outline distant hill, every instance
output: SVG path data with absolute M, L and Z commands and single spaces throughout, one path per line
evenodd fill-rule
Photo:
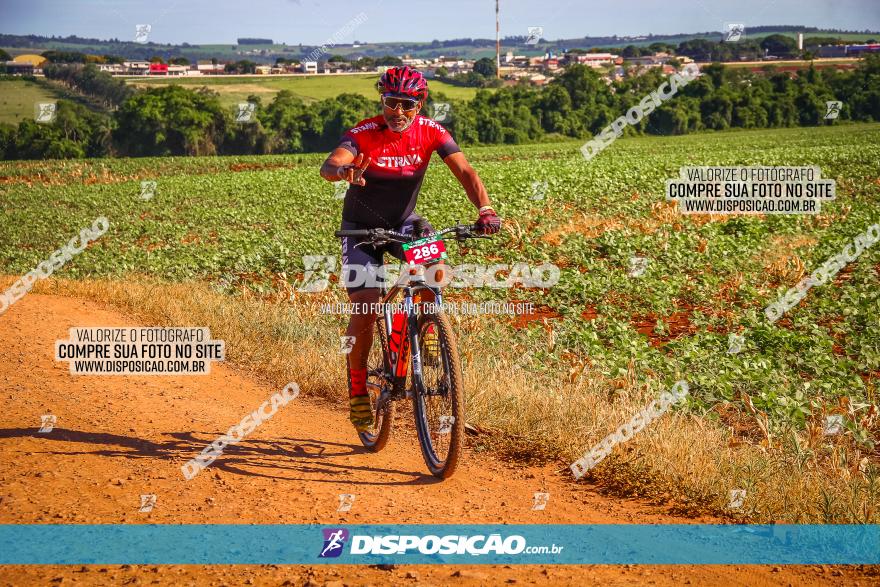
M 277 57 L 300 59 L 316 49 L 316 45 L 272 43 L 270 39 L 240 38 L 237 44 L 209 44 L 205 45 L 140 43 L 113 38 L 106 40 L 76 37 L 0 34 L 0 46 L 12 54 L 30 53 L 53 49 L 145 60 L 157 56 L 167 59 L 174 57 L 185 57 L 191 61 L 202 59 L 236 60 L 247 59 L 260 63 L 273 63 Z M 334 54 L 357 57 L 409 54 L 414 57 L 437 57 L 441 55 L 473 59 L 494 55 L 496 41 L 491 38 L 463 38 L 440 41 L 361 43 L 332 46 L 326 56 Z M 525 35 L 502 38 L 502 50 L 531 56 L 573 49 L 624 47 L 628 45 L 647 46 L 656 43 L 675 45 L 693 39 L 721 40 L 722 31 L 703 32 L 668 35 L 619 36 L 588 36 L 577 38 L 552 40 L 542 39 L 535 45 L 527 45 Z M 801 31 L 807 37 L 829 37 L 848 42 L 862 42 L 873 39 L 880 40 L 880 32 L 864 31 L 847 31 L 790 25 L 746 27 L 746 38 L 763 37 L 772 34 L 783 34 L 793 37 Z

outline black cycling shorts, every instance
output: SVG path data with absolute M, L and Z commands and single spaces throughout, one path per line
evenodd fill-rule
M 341 237 L 342 255 L 342 274 L 346 284 L 346 288 L 349 294 L 371 287 L 373 282 L 383 283 L 382 275 L 377 275 L 377 268 L 384 264 L 383 255 L 385 251 L 401 261 L 405 261 L 401 243 L 393 243 L 380 247 L 365 245 L 355 248 L 356 244 L 362 239 L 358 237 Z M 391 229 L 402 234 L 412 234 L 414 223 L 423 217 L 413 213 L 406 218 L 402 224 Z M 376 227 L 343 220 L 339 230 L 371 229 Z M 369 279 L 359 279 L 356 271 L 346 270 L 346 265 L 359 265 L 364 267 Z M 428 223 L 425 228 L 433 231 L 433 227 Z

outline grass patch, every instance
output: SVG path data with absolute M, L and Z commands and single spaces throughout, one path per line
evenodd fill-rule
M 308 103 L 335 97 L 343 93 L 353 93 L 360 94 L 370 99 L 377 99 L 378 95 L 375 89 L 379 74 L 366 74 L 364 75 L 317 75 L 289 77 L 257 76 L 232 78 L 214 77 L 184 78 L 126 78 L 127 83 L 140 88 L 147 88 L 170 84 L 178 84 L 193 88 L 198 87 L 205 87 L 219 93 L 221 102 L 224 106 L 231 107 L 240 102 L 244 102 L 250 94 L 262 96 L 264 104 L 268 104 L 277 92 L 287 89 Z M 429 80 L 429 86 L 432 93 L 443 93 L 448 99 L 469 100 L 476 96 L 477 88 L 459 87 L 437 80 Z
M 52 102 L 57 100 L 59 96 L 37 82 L 26 80 L 1 80 L 0 85 L 0 123 L 8 123 L 16 126 L 25 119 L 33 119 L 35 115 L 35 104 L 42 102 Z

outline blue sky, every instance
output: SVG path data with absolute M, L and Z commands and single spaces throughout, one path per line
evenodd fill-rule
M 2 0 L 3 19 L 1 33 L 22 34 L 65 35 L 133 40 L 136 24 L 151 24 L 151 41 L 166 43 L 234 43 L 237 37 L 263 37 L 290 44 L 322 44 L 362 11 L 368 19 L 338 41 L 425 41 L 465 37 L 494 38 L 494 0 L 338 0 L 333 2 L 309 0 Z M 593 0 L 501 0 L 502 35 L 526 34 L 529 26 L 543 26 L 545 38 L 552 39 L 582 36 L 660 34 L 720 30 L 727 22 L 760 25 L 785 24 L 856 30 L 880 30 L 880 0 L 627 0 L 623 1 Z

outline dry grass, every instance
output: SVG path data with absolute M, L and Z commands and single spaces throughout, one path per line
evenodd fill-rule
M 622 228 L 624 224 L 617 220 L 588 215 L 582 212 L 575 217 L 569 220 L 568 223 L 554 230 L 543 236 L 541 240 L 551 245 L 558 246 L 567 235 L 575 233 L 581 234 L 589 238 L 595 238 L 607 231 L 612 230 L 618 230 Z
M 771 247 L 762 258 L 765 274 L 772 283 L 796 283 L 805 275 L 805 266 L 798 253 L 802 250 L 816 244 L 817 240 L 812 237 L 800 235 L 773 236 L 770 243 Z
M 824 437 L 813 427 L 761 446 L 759 434 L 742 436 L 726 423 L 670 411 L 614 451 L 586 477 L 617 494 L 644 496 L 673 504 L 676 510 L 693 514 L 708 513 L 764 522 L 780 520 L 791 522 L 880 522 L 880 477 L 876 468 L 877 455 L 862 455 L 843 436 Z M 558 461 L 561 470 L 659 395 L 660 387 L 639 385 L 632 369 L 626 377 L 610 380 L 591 370 L 587 360 L 571 356 L 569 368 L 551 370 L 531 362 L 532 348 L 498 345 L 497 340 L 509 340 L 504 321 L 471 316 L 452 317 L 458 334 L 468 397 L 468 418 L 482 433 L 470 441 L 477 448 L 493 449 L 509 458 Z M 213 337 L 226 340 L 227 361 L 278 386 L 296 380 L 304 393 L 342 400 L 345 388 L 344 363 L 337 347 L 344 317 L 321 315 L 320 304 L 344 299 L 337 288 L 322 294 L 299 295 L 292 300 L 283 290 L 276 298 L 258 299 L 249 295 L 226 296 L 201 283 L 167 284 L 145 280 L 120 282 L 51 280 L 38 284 L 35 292 L 80 297 L 107 303 L 152 325 L 209 326 Z M 727 506 L 731 489 L 744 489 L 748 492 L 741 512 L 731 512 Z M 543 338 L 530 344 L 550 347 L 555 344 L 552 325 L 546 326 Z M 748 412 L 739 414 L 739 427 L 755 427 Z

